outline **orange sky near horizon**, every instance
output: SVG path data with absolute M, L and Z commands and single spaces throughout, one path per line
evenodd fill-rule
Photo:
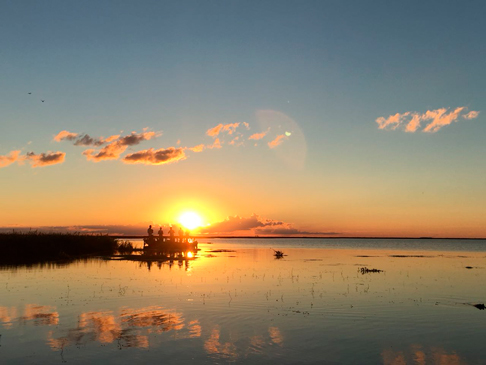
M 370 236 L 486 237 L 486 149 L 484 49 L 484 19 L 468 16 L 484 13 L 484 4 L 469 4 L 467 13 L 459 3 L 405 7 L 398 3 L 296 2 L 269 2 L 222 2 L 218 7 L 197 3 L 196 7 L 177 2 L 126 3 L 115 7 L 95 2 L 72 8 L 49 2 L 40 10 L 20 2 L 10 2 L 0 16 L 0 24 L 6 36 L 2 45 L 5 69 L 0 96 L 0 230 L 10 227 L 49 227 L 81 229 L 132 226 L 145 233 L 147 224 L 177 224 L 179 215 L 190 210 L 199 214 L 205 226 L 200 231 L 208 234 Z M 115 12 L 101 23 L 99 14 Z

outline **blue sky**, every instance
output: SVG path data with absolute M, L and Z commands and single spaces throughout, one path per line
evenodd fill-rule
M 0 169 L 0 177 L 8 182 L 3 194 L 11 199 L 28 196 L 23 208 L 45 204 L 38 191 L 28 190 L 26 179 L 54 199 L 61 190 L 68 202 L 75 194 L 105 205 L 140 188 L 140 181 L 165 181 L 164 190 L 180 198 L 188 194 L 215 203 L 213 221 L 232 215 L 250 216 L 253 212 L 306 230 L 380 233 L 380 225 L 362 219 L 372 215 L 376 223 L 395 213 L 399 216 L 386 225 L 406 225 L 408 230 L 438 233 L 440 223 L 430 226 L 411 217 L 415 214 L 458 216 L 458 232 L 480 231 L 486 220 L 485 202 L 484 121 L 486 3 L 478 1 L 419 2 L 361 1 L 100 1 L 67 2 L 3 1 L 0 15 L 2 86 L 0 90 L 1 130 L 0 155 L 6 156 L 11 151 L 65 151 L 65 163 L 38 169 L 14 164 Z M 127 166 L 118 161 L 88 162 L 77 146 L 51 141 L 60 130 L 106 137 L 119 133 L 142 132 L 143 128 L 163 133 L 154 140 L 128 149 L 128 154 L 151 146 L 155 149 L 212 143 L 205 131 L 219 124 L 248 122 L 252 132 L 262 132 L 257 115 L 260 110 L 273 110 L 289 117 L 303 136 L 299 143 L 306 148 L 305 163 L 297 169 L 284 162 L 295 150 L 283 144 L 272 150 L 265 143 L 225 148 L 190 155 L 186 160 L 162 166 Z M 379 130 L 375 119 L 409 111 L 420 114 L 442 108 L 453 110 L 459 107 L 481 112 L 476 118 L 450 124 L 433 133 Z M 109 210 L 89 220 L 86 206 L 84 215 L 60 218 L 56 211 L 38 224 L 74 224 L 115 223 Z M 28 224 L 38 219 L 18 212 L 14 218 L 0 217 L 0 225 Z M 208 186 L 199 189 L 179 182 L 191 173 Z M 141 221 L 150 220 L 149 213 L 136 218 Z

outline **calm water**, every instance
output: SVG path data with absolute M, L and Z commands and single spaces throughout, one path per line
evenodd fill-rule
M 200 245 L 201 250 L 194 261 L 159 264 L 141 262 L 92 260 L 60 267 L 4 268 L 0 270 L 0 363 L 108 363 L 119 364 L 153 361 L 159 363 L 229 363 L 446 364 L 484 364 L 486 360 L 486 311 L 479 310 L 472 305 L 486 302 L 486 241 L 422 240 L 287 240 L 214 240 Z M 276 260 L 270 247 L 283 250 L 288 256 Z M 384 272 L 361 274 L 362 267 L 380 269 Z

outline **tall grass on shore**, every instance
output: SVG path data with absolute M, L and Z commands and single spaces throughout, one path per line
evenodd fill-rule
M 24 233 L 17 232 L 7 233 L 0 233 L 0 263 L 10 263 L 49 260 L 68 260 L 90 255 L 109 255 L 114 253 L 117 249 L 117 240 L 107 235 L 88 235 L 77 233 L 45 233 L 34 231 Z
M 120 254 L 124 255 L 125 254 L 131 254 L 134 250 L 134 248 L 131 242 L 129 241 L 118 241 L 117 246 L 117 250 Z

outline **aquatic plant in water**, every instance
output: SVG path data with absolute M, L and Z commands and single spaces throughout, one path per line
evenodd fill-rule
M 383 270 L 375 269 L 370 269 L 366 267 L 363 267 L 357 270 L 360 272 L 362 273 L 360 274 L 373 273 L 378 273 L 383 272 Z

